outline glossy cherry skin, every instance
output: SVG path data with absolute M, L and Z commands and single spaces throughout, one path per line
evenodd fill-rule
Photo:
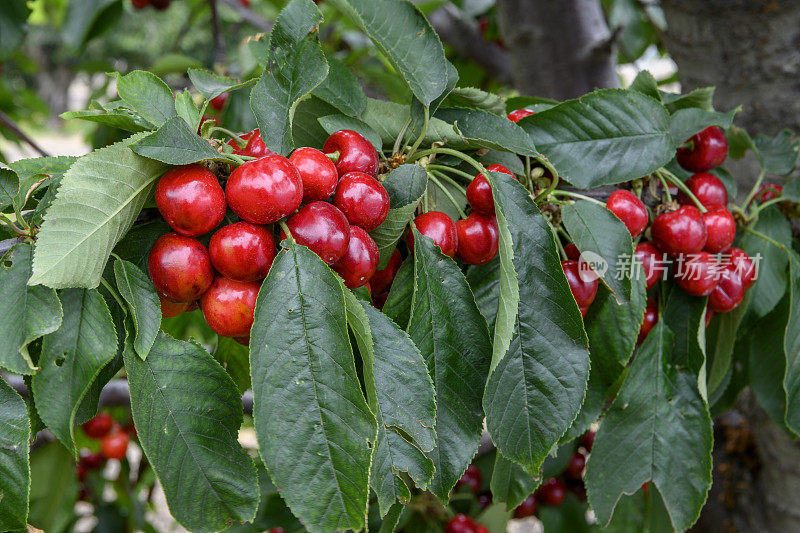
M 495 214 L 495 209 L 491 187 L 488 180 L 483 174 L 479 174 L 471 181 L 466 190 L 466 197 L 472 209 L 486 215 L 490 216 Z M 502 165 L 496 164 L 492 164 L 485 169 L 490 172 L 501 172 L 513 176 L 512 172 Z
M 199 165 L 187 165 L 170 169 L 159 180 L 155 190 L 156 205 L 167 223 L 179 234 L 193 237 L 207 233 L 219 225 L 224 218 L 226 209 L 225 194 L 215 175 L 208 169 Z
M 332 161 L 322 152 L 313 148 L 303 147 L 295 150 L 288 159 L 297 169 L 303 184 L 303 203 L 327 199 L 335 192 L 339 177 L 337 170 Z
M 262 158 L 244 163 L 232 172 L 226 186 L 226 198 L 231 209 L 243 220 L 256 224 L 267 224 L 279 221 L 292 213 L 299 207 L 303 197 L 303 187 L 302 180 L 297 170 L 286 157 L 275 154 L 270 154 Z
M 335 164 L 339 177 L 351 172 L 362 172 L 373 177 L 377 176 L 379 168 L 379 161 L 378 154 L 374 146 L 360 134 L 351 130 L 341 130 L 332 134 L 325 142 L 322 149 L 327 155 L 339 151 L 339 156 Z
M 175 302 L 166 297 L 158 292 L 161 311 L 163 318 L 169 318 L 177 316 L 187 310 L 190 304 L 189 302 Z
M 565 245 L 564 249 L 567 259 L 574 260 L 579 260 L 581 255 L 579 250 L 574 243 L 569 243 Z
M 638 261 L 642 264 L 645 276 L 646 290 L 652 288 L 663 274 L 664 270 L 663 259 L 663 253 L 656 248 L 651 242 L 645 241 L 638 243 L 635 249 L 635 255 Z
M 480 470 L 475 464 L 470 464 L 464 473 L 456 484 L 456 488 L 466 487 L 475 494 L 479 493 L 482 482 L 482 475 Z
M 535 494 L 530 494 L 514 511 L 514 518 L 519 519 L 529 517 L 535 515 L 538 508 L 538 502 Z
M 210 106 L 218 111 L 222 111 L 229 97 L 230 96 L 228 92 L 223 92 L 223 93 L 210 100 L 209 103 Z
M 376 244 L 366 231 L 359 227 L 350 225 L 350 233 L 347 250 L 343 256 L 330 267 L 344 280 L 346 286 L 351 289 L 365 285 L 375 273 L 379 260 L 379 252 Z
M 234 154 L 259 158 L 273 154 L 266 146 L 260 134 L 260 130 L 257 128 L 250 132 L 240 136 L 240 138 L 247 140 L 247 144 L 242 148 L 234 145 Z
M 688 139 L 694 146 L 678 148 L 676 158 L 680 166 L 691 172 L 706 172 L 722 164 L 727 156 L 728 150 L 728 142 L 722 130 L 715 126 L 710 126 Z
M 414 220 L 414 224 L 417 230 L 422 234 L 432 239 L 435 245 L 439 247 L 446 256 L 454 257 L 458 247 L 458 237 L 455 225 L 452 220 L 447 214 L 437 211 L 431 211 L 417 216 Z M 414 237 L 413 232 L 409 231 L 407 239 L 407 244 L 411 253 L 413 253 L 414 245 Z
M 641 344 L 658 321 L 658 305 L 656 300 L 652 298 L 649 298 L 647 304 L 642 324 L 641 325 L 637 340 L 637 344 Z
M 715 289 L 719 275 L 719 270 L 714 256 L 707 252 L 704 251 L 688 255 L 676 265 L 675 280 L 678 286 L 686 292 L 692 295 L 700 297 L 709 295 Z
M 606 207 L 620 219 L 625 224 L 633 238 L 639 237 L 645 230 L 649 220 L 647 210 L 643 202 L 634 194 L 630 191 L 625 189 L 618 189 L 611 194 L 606 203 Z
M 716 176 L 712 174 L 704 172 L 700 172 L 691 176 L 685 183 L 690 190 L 705 207 L 709 208 L 714 205 L 727 206 L 728 200 L 727 190 L 721 180 Z M 694 205 L 693 201 L 683 192 L 679 191 L 677 199 L 681 205 Z
M 532 111 L 527 109 L 517 109 L 508 114 L 507 117 L 510 121 L 517 123 L 521 119 L 536 113 Z
M 386 219 L 390 206 L 389 196 L 382 184 L 369 175 L 361 172 L 351 172 L 342 176 L 337 186 L 333 202 L 346 216 L 350 224 L 358 226 L 368 231 L 375 229 Z
M 260 282 L 243 282 L 232 280 L 223 276 L 217 276 L 209 290 L 204 293 L 200 301 L 200 305 L 205 319 L 211 329 L 221 336 L 226 337 L 242 337 L 249 336 L 251 327 L 253 323 L 256 300 L 261 284 Z
M 103 454 L 106 458 L 120 460 L 125 458 L 129 441 L 129 435 L 123 431 L 117 430 L 106 436 L 100 441 L 100 447 Z
M 564 471 L 564 476 L 570 479 L 580 480 L 582 477 L 586 462 L 585 456 L 581 452 L 576 452 L 571 457 Z
M 557 506 L 564 502 L 566 495 L 566 488 L 561 480 L 557 478 L 549 478 L 536 491 L 538 501 L 545 505 L 552 506 Z
M 466 219 L 459 220 L 455 223 L 458 245 L 457 256 L 469 265 L 483 265 L 492 260 L 497 254 L 499 247 L 499 232 L 497 224 L 493 217 L 489 217 L 476 212 L 471 212 Z
M 99 439 L 107 435 L 111 431 L 114 422 L 112 416 L 106 413 L 100 413 L 82 425 L 82 429 L 87 436 L 94 439 Z
M 445 529 L 445 533 L 475 533 L 475 529 L 477 525 L 471 517 L 463 514 L 458 514 L 446 523 Z
M 763 185 L 759 188 L 757 193 L 756 198 L 761 204 L 769 200 L 780 197 L 783 189 L 782 185 L 769 183 Z
M 325 202 L 317 201 L 304 206 L 287 220 L 287 224 L 295 241 L 299 244 L 306 246 L 318 255 L 325 263 L 332 265 L 344 256 L 348 249 L 350 234 L 348 221 L 344 214 L 336 207 Z M 281 231 L 281 241 L 285 236 Z
M 587 452 L 591 452 L 596 435 L 596 431 L 588 431 L 581 436 L 580 440 L 580 444 L 585 448 Z
M 732 245 L 736 235 L 736 225 L 733 217 L 726 207 L 715 205 L 708 208 L 707 212 L 703 214 L 704 221 L 706 226 L 707 238 L 705 246 L 705 250 L 713 253 L 717 253 L 725 251 Z
M 159 238 L 151 249 L 148 259 L 148 267 L 151 278 L 157 291 L 175 302 L 191 302 L 199 298 L 212 284 L 214 275 L 207 249 L 198 240 L 175 233 L 170 233 Z
M 729 312 L 736 308 L 743 300 L 745 293 L 745 289 L 742 281 L 739 275 L 732 269 L 724 268 L 720 270 L 718 282 L 708 298 L 708 308 L 717 313 L 724 313 Z
M 748 289 L 754 284 L 757 274 L 755 265 L 750 257 L 744 250 L 737 248 L 731 248 L 728 252 L 728 257 L 724 258 L 723 268 L 728 268 L 734 270 L 740 277 L 744 288 Z
M 265 278 L 276 255 L 276 244 L 272 234 L 267 227 L 246 222 L 238 222 L 224 227 L 215 232 L 209 243 L 209 253 L 212 264 L 217 271 L 227 278 L 239 281 L 253 281 Z
M 598 280 L 584 281 L 579 274 L 579 262 L 574 260 L 561 261 L 561 265 L 568 282 L 571 291 L 577 303 L 579 308 L 588 308 L 595 298 L 598 286 Z
M 652 239 L 655 245 L 662 251 L 672 255 L 687 254 L 701 251 L 705 247 L 707 236 L 705 222 L 701 212 L 695 206 L 683 206 L 675 211 L 663 213 L 654 218 L 651 228 Z
M 402 257 L 399 251 L 395 248 L 385 268 L 376 271 L 370 279 L 370 283 L 373 294 L 379 295 L 389 289 L 402 263 Z

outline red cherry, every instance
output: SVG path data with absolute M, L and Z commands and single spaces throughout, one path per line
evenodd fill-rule
M 478 504 L 480 510 L 484 510 L 487 507 L 492 504 L 493 500 L 493 496 L 491 491 L 484 491 L 477 496 L 477 500 Z
M 576 480 L 580 480 L 582 477 L 586 462 L 585 456 L 581 452 L 576 452 L 571 457 L 564 471 L 564 476 Z
M 368 231 L 375 229 L 385 220 L 389 210 L 390 204 L 389 196 L 382 184 L 369 175 L 361 172 L 351 172 L 342 176 L 337 186 L 333 202 L 346 216 L 350 224 L 358 226 Z
M 474 265 L 483 265 L 492 260 L 497 254 L 499 246 L 499 232 L 497 224 L 493 217 L 489 217 L 473 211 L 466 219 L 459 220 L 455 223 L 458 245 L 457 254 L 464 262 Z
M 222 111 L 229 97 L 230 96 L 228 92 L 224 92 L 219 95 L 215 97 L 210 100 L 209 105 L 218 111 Z
M 705 222 L 701 212 L 695 206 L 683 206 L 675 211 L 662 213 L 654 219 L 651 228 L 653 242 L 661 250 L 671 255 L 688 254 L 701 251 L 706 243 L 707 236 Z
M 299 244 L 306 246 L 321 257 L 323 261 L 330 265 L 334 263 L 344 256 L 348 249 L 349 237 L 349 225 L 345 216 L 337 207 L 321 201 L 317 201 L 304 206 L 287 220 L 287 224 L 295 241 Z M 280 240 L 286 238 L 282 230 Z
M 472 209 L 487 215 L 495 215 L 495 209 L 491 187 L 488 180 L 483 174 L 479 174 L 471 181 L 466 190 L 466 197 Z M 513 176 L 512 172 L 502 165 L 496 164 L 492 164 L 485 169 L 490 172 L 501 172 Z
M 100 447 L 102 452 L 107 458 L 120 460 L 125 458 L 129 440 L 129 435 L 118 428 L 116 430 L 103 438 L 100 442 Z
M 313 201 L 328 199 L 335 191 L 339 177 L 335 166 L 331 160 L 322 152 L 313 148 L 303 147 L 295 150 L 288 159 L 297 169 L 303 184 L 303 202 L 307 203 Z
M 538 508 L 538 502 L 535 494 L 530 494 L 514 511 L 514 518 L 519 519 L 529 517 L 535 515 Z
M 565 253 L 568 259 L 572 260 L 576 260 L 576 261 L 580 259 L 580 251 L 574 243 L 568 243 L 564 248 Z
M 372 296 L 372 300 L 373 306 L 380 310 L 381 310 L 385 304 L 389 294 L 388 291 L 386 291 Z
M 588 431 L 582 435 L 580 439 L 580 444 L 584 447 L 587 452 L 591 452 L 596 435 L 596 431 Z
M 239 281 L 253 281 L 265 278 L 276 255 L 276 245 L 272 234 L 266 227 L 245 222 L 238 222 L 222 228 L 213 234 L 209 244 L 209 253 L 212 264 L 224 277 Z
M 250 336 L 245 336 L 247 337 L 235 337 L 234 340 L 238 343 L 244 346 L 249 346 Z
M 365 230 L 357 226 L 350 226 L 350 233 L 347 251 L 331 268 L 340 275 L 347 287 L 351 289 L 362 286 L 368 282 L 375 272 L 379 261 L 379 253 L 377 245 Z
M 725 251 L 732 245 L 736 235 L 736 225 L 733 217 L 726 207 L 715 205 L 709 207 L 707 212 L 703 214 L 704 221 L 706 226 L 707 238 L 705 246 L 705 250 L 713 253 L 717 253 Z
M 509 120 L 516 123 L 523 118 L 534 114 L 534 112 L 527 109 L 517 109 L 508 114 L 507 117 Z
M 588 308 L 580 308 L 579 310 L 582 317 L 582 318 L 586 318 L 585 317 L 588 311 Z
M 712 174 L 704 172 L 700 172 L 691 176 L 685 183 L 690 190 L 705 207 L 709 208 L 713 205 L 727 206 L 728 200 L 727 190 L 721 180 L 716 176 Z M 677 199 L 680 204 L 685 205 L 694 205 L 693 201 L 682 191 L 678 193 Z
M 149 5 L 150 1 L 148 0 L 131 0 L 131 5 L 132 3 L 133 7 L 139 10 L 146 8 Z
M 675 274 L 675 280 L 678 286 L 688 293 L 695 296 L 707 296 L 713 291 L 717 283 L 719 272 L 714 256 L 707 252 L 704 251 L 687 255 L 678 262 Z
M 717 284 L 709 295 L 708 304 L 709 309 L 717 313 L 725 313 L 733 310 L 741 303 L 744 297 L 745 291 L 741 278 L 734 270 L 725 268 L 720 270 Z
M 647 210 L 643 202 L 632 192 L 625 189 L 617 189 L 609 197 L 606 203 L 606 207 L 620 219 L 625 224 L 634 239 L 643 233 L 647 226 L 648 220 L 648 215 Z
M 102 467 L 106 462 L 106 458 L 103 454 L 99 453 L 88 453 L 79 457 L 78 465 L 79 469 L 81 466 L 87 470 L 96 470 Z
M 376 271 L 370 279 L 370 284 L 374 294 L 381 294 L 389 289 L 402 263 L 402 257 L 399 251 L 395 248 L 385 268 Z
M 260 130 L 256 129 L 249 132 L 243 133 L 238 136 L 238 138 L 245 141 L 249 141 L 250 138 Z M 231 139 L 226 143 L 234 149 L 234 153 L 240 153 L 237 151 L 241 150 L 240 145 L 235 139 Z
M 692 147 L 681 147 L 677 149 L 677 161 L 681 167 L 692 172 L 705 172 L 722 164 L 727 156 L 728 148 L 728 142 L 723 132 L 719 127 L 711 126 L 696 134 L 686 141 L 692 143 Z
M 463 514 L 458 514 L 446 523 L 445 529 L 445 533 L 475 533 L 475 529 L 476 525 L 472 518 Z
M 275 222 L 290 215 L 299 207 L 303 197 L 303 186 L 301 178 L 297 170 L 286 157 L 275 154 L 271 154 L 256 160 L 247 162 L 235 169 L 231 174 L 225 190 L 228 203 L 233 211 L 243 220 L 256 224 L 266 224 Z
M 269 530 L 269 533 L 286 533 L 284 528 L 280 527 L 276 527 Z
M 646 285 L 646 290 L 652 288 L 664 272 L 663 257 L 664 254 L 657 249 L 651 242 L 645 241 L 638 243 L 635 249 L 635 255 L 638 261 L 642 264 L 644 272 Z
M 233 143 L 234 150 L 233 154 L 259 158 L 274 154 L 266 146 L 260 134 L 260 130 L 257 128 L 239 137 L 248 141 L 243 148 L 239 148 L 235 141 L 229 141 L 229 144 Z
M 454 257 L 458 246 L 458 238 L 455 225 L 452 220 L 447 214 L 437 211 L 431 211 L 417 216 L 414 220 L 414 224 L 416 228 L 421 234 L 431 238 L 444 254 L 450 257 Z M 413 254 L 414 244 L 414 237 L 413 232 L 409 231 L 407 239 L 409 249 Z
M 217 276 L 212 285 L 203 295 L 200 301 L 200 305 L 205 319 L 211 329 L 219 335 L 225 337 L 243 337 L 248 336 L 253 322 L 256 301 L 261 282 L 244 282 L 232 280 L 223 276 Z
M 328 137 L 323 146 L 323 150 L 327 155 L 339 151 L 339 156 L 335 164 L 340 177 L 351 172 L 363 172 L 373 177 L 377 176 L 379 168 L 379 160 L 377 151 L 371 143 L 359 133 L 351 130 L 340 130 Z
M 150 275 L 156 290 L 168 298 L 176 302 L 192 302 L 201 296 L 211 285 L 214 275 L 207 249 L 196 239 L 180 235 L 176 233 L 170 233 L 162 236 L 158 239 L 149 253 L 148 262 L 148 267 Z
M 215 175 L 208 169 L 199 165 L 188 165 L 170 169 L 160 179 L 155 190 L 156 205 L 166 221 L 177 233 L 191 237 L 202 235 L 217 227 L 224 218 L 226 209 L 225 195 Z
M 734 270 L 739 275 L 745 289 L 750 288 L 756 280 L 756 270 L 755 265 L 749 255 L 744 251 L 738 248 L 731 248 L 727 260 L 722 267 Z
M 586 281 L 581 278 L 579 270 L 579 262 L 574 260 L 561 261 L 561 265 L 568 282 L 571 291 L 577 303 L 579 308 L 588 308 L 595 298 L 598 286 L 598 280 L 594 279 L 590 281 Z
M 566 496 L 566 488 L 561 480 L 557 478 L 548 478 L 537 490 L 537 499 L 545 505 L 552 506 L 559 506 L 564 500 Z
M 99 439 L 107 435 L 111 431 L 113 424 L 113 418 L 108 413 L 100 413 L 82 425 L 82 429 L 87 436 L 94 439 Z
M 641 344 L 645 339 L 657 322 L 659 317 L 658 312 L 658 305 L 656 300 L 652 298 L 649 298 L 647 304 L 642 324 L 641 325 L 637 340 L 637 344 Z
M 470 464 L 464 473 L 456 484 L 456 488 L 466 487 L 475 494 L 479 493 L 482 481 L 482 476 L 479 468 L 475 464 Z
M 170 4 L 170 0 L 150 0 L 150 4 L 157 10 L 164 10 L 168 8 Z
M 158 292 L 162 316 L 164 318 L 169 318 L 177 316 L 187 310 L 189 306 L 189 302 L 175 302 L 166 297 Z
M 772 199 L 780 197 L 782 194 L 783 189 L 782 185 L 769 183 L 767 184 L 763 184 L 758 190 L 757 194 L 755 198 L 761 203 L 766 202 Z
M 487 527 L 481 524 L 476 524 L 474 529 L 474 533 L 489 533 L 489 531 Z

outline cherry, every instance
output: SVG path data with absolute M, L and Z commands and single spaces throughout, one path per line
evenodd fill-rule
M 747 289 L 754 284 L 756 277 L 756 268 L 751 258 L 744 250 L 737 248 L 731 248 L 726 262 L 722 267 L 734 270 L 740 277 L 744 288 Z
M 588 307 L 586 308 L 580 308 L 579 310 L 582 317 L 582 318 L 586 318 L 585 317 L 588 311 Z
M 177 316 L 187 310 L 190 304 L 187 302 L 175 302 L 166 297 L 158 292 L 158 296 L 160 303 L 161 312 L 163 318 L 169 318 Z
M 690 138 L 687 142 L 692 146 L 678 147 L 676 158 L 679 165 L 690 172 L 705 172 L 722 164 L 727 156 L 728 148 L 728 142 L 722 130 L 715 126 L 710 126 Z
M 265 278 L 276 255 L 276 245 L 272 234 L 266 227 L 245 222 L 238 222 L 222 228 L 213 234 L 209 244 L 209 253 L 212 264 L 224 277 L 239 281 L 253 281 Z
M 466 219 L 459 220 L 455 223 L 458 244 L 457 255 L 465 262 L 472 265 L 483 265 L 492 260 L 497 254 L 499 247 L 499 230 L 495 219 L 481 214 L 477 211 L 469 214 Z
M 150 0 L 131 0 L 131 4 L 132 4 L 134 8 L 140 10 L 145 8 L 150 4 Z
M 155 190 L 155 199 L 157 207 L 166 221 L 177 233 L 192 237 L 204 234 L 218 226 L 223 219 L 226 212 L 225 195 L 215 175 L 207 168 L 194 164 L 174 168 L 166 172 L 160 179 Z
M 212 285 L 202 296 L 200 304 L 204 317 L 210 328 L 219 335 L 225 337 L 243 337 L 248 336 L 253 323 L 256 300 L 261 283 L 236 281 L 222 276 L 217 276 Z
M 466 487 L 475 494 L 479 493 L 482 481 L 482 476 L 479 468 L 475 464 L 470 464 L 464 473 L 456 484 L 456 488 Z
M 437 211 L 431 211 L 417 216 L 414 220 L 414 224 L 417 230 L 422 234 L 432 239 L 435 245 L 439 247 L 446 256 L 454 257 L 458 246 L 458 238 L 455 225 L 452 220 L 447 214 Z M 412 231 L 409 231 L 407 239 L 409 249 L 413 254 L 414 244 L 414 236 Z
M 385 268 L 376 271 L 370 279 L 371 288 L 374 294 L 381 294 L 389 289 L 402 263 L 402 257 L 399 251 L 395 248 Z
M 706 226 L 707 238 L 705 246 L 705 250 L 714 253 L 718 253 L 726 250 L 732 245 L 736 235 L 736 225 L 733 217 L 726 207 L 715 205 L 708 208 L 707 212 L 703 214 L 704 221 Z
M 767 184 L 763 184 L 758 190 L 757 194 L 755 198 L 761 203 L 767 202 L 772 199 L 780 197 L 782 194 L 783 189 L 782 185 L 769 183 Z
M 230 96 L 228 92 L 224 92 L 219 95 L 215 97 L 210 100 L 209 105 L 218 111 L 222 111 L 229 97 Z
M 486 215 L 495 215 L 495 209 L 491 187 L 488 180 L 483 174 L 479 174 L 471 181 L 466 190 L 466 197 L 473 210 L 478 211 Z M 490 172 L 501 172 L 513 176 L 512 172 L 502 165 L 496 164 L 492 164 L 485 169 Z
M 480 510 L 484 510 L 487 507 L 492 504 L 493 500 L 493 496 L 491 491 L 485 491 L 477 495 L 477 502 Z
M 385 304 L 389 294 L 388 291 L 386 291 L 379 294 L 373 295 L 372 300 L 373 306 L 378 309 L 382 310 Z
M 672 255 L 689 254 L 702 250 L 706 243 L 707 236 L 705 223 L 701 212 L 695 206 L 683 206 L 675 211 L 663 213 L 654 218 L 651 228 L 652 239 L 655 245 L 662 251 Z
M 538 502 L 535 494 L 530 494 L 514 511 L 514 518 L 519 519 L 529 517 L 535 515 L 538 508 Z
M 286 533 L 284 528 L 280 527 L 276 527 L 269 530 L 269 533 Z
M 250 337 L 248 336 L 244 336 L 246 337 L 234 337 L 234 340 L 238 343 L 244 346 L 249 346 Z
M 716 315 L 716 313 L 712 310 L 708 308 L 706 308 L 705 323 L 705 327 L 708 328 L 712 320 Z
M 170 0 L 150 0 L 150 4 L 157 10 L 164 10 L 168 8 L 170 4 Z
M 573 494 L 578 500 L 582 502 L 586 502 L 587 498 L 586 489 L 582 479 L 578 479 L 576 480 L 567 480 L 566 485 L 567 490 Z
M 657 322 L 659 317 L 658 312 L 658 305 L 655 299 L 649 297 L 647 304 L 642 324 L 641 324 L 637 340 L 637 344 L 641 344 L 645 339 Z
M 582 435 L 580 439 L 580 444 L 584 447 L 587 452 L 591 452 L 596 435 L 596 431 L 588 431 Z
M 342 176 L 337 186 L 333 202 L 346 216 L 350 224 L 358 226 L 368 231 L 375 229 L 385 220 L 389 210 L 390 204 L 389 196 L 382 184 L 373 177 L 362 172 L 351 172 Z
M 662 275 L 664 270 L 663 259 L 663 253 L 658 250 L 650 241 L 643 241 L 638 243 L 635 249 L 635 255 L 638 261 L 642 264 L 645 277 L 646 289 L 651 289 Z
M 377 245 L 365 230 L 357 226 L 349 226 L 350 233 L 347 251 L 331 268 L 344 280 L 346 286 L 351 289 L 365 285 L 375 272 L 379 261 L 379 253 Z
M 574 243 L 568 243 L 564 248 L 565 253 L 568 259 L 572 260 L 576 260 L 576 261 L 580 259 L 580 251 Z
M 561 265 L 568 282 L 571 291 L 577 303 L 579 308 L 588 308 L 593 301 L 596 295 L 598 284 L 597 278 L 587 282 L 580 276 L 579 267 L 579 262 L 574 260 L 568 260 L 566 261 L 561 261 Z
M 536 113 L 532 111 L 524 108 L 522 109 L 518 109 L 513 111 L 506 116 L 511 121 L 516 123 L 523 118 L 531 115 Z
M 207 249 L 198 240 L 175 233 L 170 233 L 160 237 L 151 249 L 148 259 L 148 267 L 150 275 L 156 290 L 164 296 L 176 302 L 192 302 L 201 296 L 212 284 L 214 275 Z
M 323 201 L 317 201 L 304 206 L 287 220 L 287 224 L 295 241 L 299 244 L 306 246 L 322 258 L 324 262 L 331 265 L 343 257 L 347 251 L 350 235 L 348 222 L 346 216 L 336 207 Z M 282 230 L 280 240 L 286 238 Z
M 79 458 L 78 465 L 79 469 L 81 466 L 87 470 L 96 470 L 102 467 L 106 462 L 106 458 L 103 454 L 99 453 L 89 453 L 87 454 L 82 454 Z
M 255 134 L 260 134 L 260 130 L 256 129 L 249 132 L 243 133 L 238 136 L 238 138 L 245 141 L 249 141 L 251 137 Z M 237 151 L 244 149 L 239 147 L 240 145 L 237 140 L 231 139 L 226 143 L 234 149 L 234 153 L 238 153 Z
M 256 224 L 266 224 L 275 222 L 290 215 L 299 207 L 303 197 L 303 183 L 298 171 L 287 158 L 276 154 L 272 154 L 247 162 L 236 168 L 231 174 L 225 190 L 228 203 L 233 211 L 243 220 Z
M 297 149 L 290 155 L 289 160 L 297 169 L 303 184 L 303 202 L 307 203 L 312 201 L 325 200 L 335 192 L 339 177 L 335 166 L 331 160 L 322 152 L 313 148 L 303 147 Z
M 548 478 L 537 490 L 537 499 L 545 505 L 552 506 L 559 506 L 564 500 L 566 496 L 566 488 L 563 482 L 557 478 Z
M 705 208 L 709 208 L 713 205 L 727 206 L 728 200 L 727 190 L 721 180 L 716 176 L 712 174 L 704 172 L 700 172 L 691 176 L 685 183 L 690 190 Z M 677 198 L 678 202 L 683 205 L 694 205 L 693 201 L 683 191 L 679 191 Z
M 129 435 L 118 428 L 116 430 L 103 438 L 100 442 L 100 447 L 102 452 L 107 458 L 120 460 L 125 458 L 129 441 Z
M 741 303 L 744 297 L 745 291 L 741 278 L 734 270 L 725 268 L 719 272 L 718 282 L 709 296 L 708 303 L 708 308 L 717 313 L 725 313 L 733 310 Z
M 617 189 L 609 197 L 606 203 L 606 207 L 620 219 L 625 224 L 634 239 L 643 233 L 647 226 L 648 220 L 648 212 L 643 202 L 633 193 L 625 189 Z
M 371 143 L 359 133 L 351 130 L 341 130 L 330 135 L 323 145 L 323 151 L 328 154 L 338 152 L 340 153 L 335 164 L 340 177 L 352 172 L 362 172 L 373 177 L 377 176 L 379 168 L 379 160 L 377 151 Z
M 266 146 L 260 134 L 260 130 L 257 128 L 239 137 L 248 141 L 243 148 L 239 148 L 238 144 L 233 140 L 228 142 L 234 147 L 234 154 L 259 158 L 273 154 Z
M 678 262 L 675 274 L 675 280 L 678 286 L 688 293 L 695 296 L 707 296 L 713 291 L 717 283 L 718 275 L 718 269 L 715 258 L 708 252 L 703 251 L 697 253 L 691 254 L 683 258 Z
M 476 523 L 474 531 L 474 533 L 489 533 L 489 530 L 484 525 Z
M 571 457 L 564 471 L 564 476 L 574 480 L 580 480 L 582 477 L 586 462 L 585 456 L 581 452 L 576 452 Z
M 476 533 L 475 529 L 477 525 L 471 517 L 463 514 L 458 514 L 446 523 L 445 529 L 445 533 Z
M 113 426 L 113 418 L 108 413 L 100 413 L 82 425 L 82 429 L 87 436 L 94 439 L 99 439 L 107 435 L 111 430 Z

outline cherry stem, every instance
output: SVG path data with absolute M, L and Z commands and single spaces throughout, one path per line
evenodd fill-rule
M 664 176 L 663 176 L 657 171 L 653 174 L 660 180 L 664 194 L 668 203 L 672 203 L 672 198 L 671 194 L 669 190 L 669 184 Z
M 679 178 L 667 170 L 662 168 L 656 171 L 657 174 L 676 186 L 679 189 L 688 197 L 689 197 L 701 213 L 706 213 L 707 209 L 699 200 L 684 182 L 679 179 Z
M 337 163 L 341 155 L 340 151 L 336 151 L 334 152 L 325 154 L 333 163 Z
M 456 150 L 442 147 L 438 147 L 422 151 L 415 153 L 413 157 L 409 157 L 409 162 L 412 162 L 428 155 L 443 154 L 451 155 L 460 159 L 466 162 L 472 166 L 482 174 L 488 176 L 489 174 L 485 167 L 479 162 L 473 158 Z
M 395 154 L 399 152 L 401 143 L 405 136 L 407 130 L 411 123 L 411 118 L 410 115 L 404 124 L 399 133 L 396 139 L 392 150 L 392 154 Z
M 226 128 L 218 126 L 211 127 L 210 133 L 219 132 L 224 134 L 228 136 L 236 142 L 240 147 L 244 147 L 246 145 L 247 141 L 238 136 L 237 134 Z
M 606 204 L 601 201 L 582 194 L 569 191 L 561 190 L 553 190 L 550 194 L 558 196 L 564 196 L 568 197 L 582 200 L 590 202 L 601 206 L 606 208 Z
M 429 172 L 428 175 L 430 181 L 434 183 L 442 192 L 446 196 L 450 202 L 458 211 L 462 218 L 468 218 L 462 208 L 452 195 L 448 189 L 438 180 L 436 176 L 433 172 Z M 442 174 L 436 173 L 440 176 L 444 177 Z
M 0 221 L 9 227 L 16 235 L 21 236 L 29 236 L 24 230 L 20 228 L 12 221 L 5 215 L 0 215 Z
M 411 147 L 409 151 L 409 156 L 413 155 L 419 147 L 427 133 L 429 121 L 429 107 L 425 106 L 424 109 L 424 119 L 423 126 L 421 132 L 419 136 L 415 142 Z
M 564 246 L 561 242 L 556 229 L 548 219 L 548 225 L 551 231 L 557 247 L 560 257 L 564 260 L 568 259 Z
M 766 208 L 779 203 L 786 202 L 785 198 L 781 197 L 777 197 L 769 200 L 765 202 L 758 206 L 751 209 L 750 218 L 757 218 L 758 214 Z
M 238 167 L 239 166 L 243 165 L 246 161 L 241 157 L 236 154 L 229 153 L 231 154 L 222 154 L 224 155 L 223 159 L 230 163 L 231 162 L 235 163 Z
M 765 170 L 766 169 L 762 168 L 756 181 L 744 201 L 742 205 L 744 209 L 747 209 L 750 205 L 755 197 L 762 183 L 765 176 Z
M 789 252 L 788 251 L 785 245 L 778 242 L 766 235 L 747 226 L 741 226 L 745 231 L 750 233 L 756 236 L 761 238 L 771 244 L 779 248 L 785 252 Z
M 123 302 L 121 297 L 115 288 L 113 288 L 110 284 L 105 278 L 101 277 L 100 280 L 101 283 L 117 302 L 121 309 L 125 310 L 127 308 Z
M 290 239 L 292 242 L 296 242 L 288 226 L 285 221 L 281 220 L 279 224 L 281 228 L 284 232 Z
M 556 188 L 560 180 L 556 175 L 550 182 L 547 188 L 542 191 L 533 201 L 538 204 L 541 201 L 545 200 L 552 194 L 556 193 Z
M 433 164 L 429 164 L 426 168 L 439 171 L 448 172 L 463 178 L 471 182 L 474 178 L 474 176 L 468 173 L 461 170 L 449 167 L 443 165 Z

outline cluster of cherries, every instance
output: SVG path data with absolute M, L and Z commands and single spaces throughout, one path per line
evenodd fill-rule
M 85 482 L 90 471 L 98 470 L 106 463 L 107 459 L 115 459 L 120 460 L 125 458 L 131 435 L 135 436 L 135 429 L 132 425 L 128 427 L 123 427 L 116 423 L 109 413 L 100 413 L 82 425 L 83 432 L 90 438 L 99 441 L 100 453 L 82 453 L 79 458 L 77 469 L 77 476 L 80 482 Z
M 155 9 L 160 11 L 168 8 L 170 4 L 170 0 L 131 0 L 131 4 L 132 4 L 134 8 L 139 10 L 144 9 L 149 6 L 151 6 Z

